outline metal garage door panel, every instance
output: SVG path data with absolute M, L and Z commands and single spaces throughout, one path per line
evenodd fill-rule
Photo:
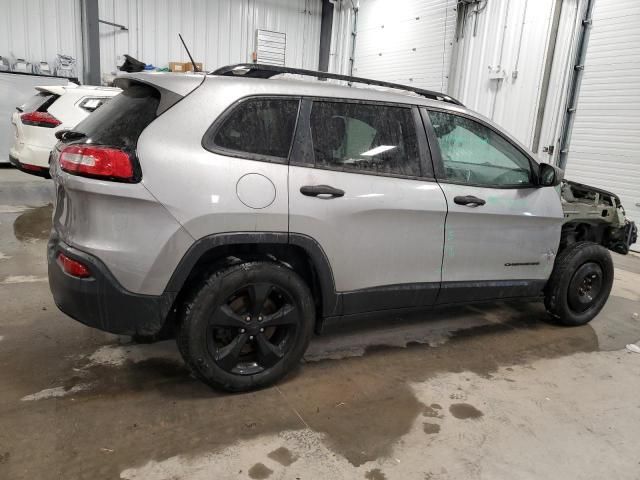
M 455 0 L 361 0 L 359 9 L 354 68 L 354 75 L 373 78 L 445 92 L 447 91 L 449 67 L 456 21 Z
M 594 8 L 592 29 L 590 35 L 575 121 L 572 132 L 566 176 L 573 180 L 610 190 L 619 195 L 629 217 L 640 223 L 640 88 L 640 29 L 640 2 L 633 0 L 596 0 Z

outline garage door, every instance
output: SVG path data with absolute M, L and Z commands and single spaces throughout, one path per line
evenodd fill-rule
M 607 189 L 619 195 L 630 218 L 640 223 L 640 27 L 640 3 L 636 0 L 596 0 L 593 13 L 593 24 L 588 45 L 584 72 L 566 168 L 566 176 L 573 180 Z
M 354 68 L 354 75 L 400 83 L 443 92 L 447 92 L 449 67 L 456 22 L 455 0 L 360 0 L 359 8 Z

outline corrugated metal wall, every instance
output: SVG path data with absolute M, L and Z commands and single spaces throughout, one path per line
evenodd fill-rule
M 560 149 L 560 136 L 566 107 L 568 86 L 573 70 L 573 65 L 577 43 L 577 36 L 580 31 L 584 8 L 587 4 L 582 0 L 563 0 L 554 57 L 550 79 L 544 117 L 541 128 L 539 146 L 537 156 L 540 161 L 555 164 L 558 158 Z M 553 149 L 549 149 L 552 145 Z
M 538 101 L 551 23 L 553 0 L 488 0 L 483 11 L 477 14 L 477 30 L 474 37 L 474 26 L 476 15 L 468 15 L 463 37 L 461 34 L 456 49 L 450 93 L 461 100 L 465 105 L 496 121 L 526 145 L 530 146 L 533 136 Z M 490 80 L 490 71 L 500 71 L 505 77 L 501 80 Z
M 630 217 L 636 221 L 640 221 L 640 31 L 640 3 L 635 0 L 597 0 L 594 7 L 592 29 L 590 33 L 583 78 L 581 83 L 575 121 L 573 126 L 566 169 L 568 178 L 610 190 L 618 194 Z
M 250 62 L 255 46 L 255 35 L 258 28 L 282 32 L 287 35 L 286 66 L 317 69 L 318 63 L 321 15 L 321 0 L 99 0 L 100 19 L 128 26 L 128 32 L 104 24 L 100 24 L 101 69 L 103 74 L 116 71 L 118 57 L 126 53 L 145 62 L 167 67 L 169 61 L 189 61 L 176 35 L 181 32 L 196 60 L 204 63 L 206 69 L 211 69 L 231 63 Z M 80 0 L 0 0 L 0 55 L 24 58 L 30 61 L 53 61 L 57 53 L 70 54 L 78 60 L 78 75 L 82 73 L 82 45 Z
M 556 0 L 485 0 L 467 8 L 463 29 L 456 33 L 458 10 L 463 7 L 455 1 L 439 0 L 360 0 L 356 41 L 354 75 L 376 78 L 448 92 L 469 107 L 491 118 L 528 146 L 532 145 L 554 8 Z M 578 7 L 584 0 L 563 0 L 558 35 L 544 117 L 541 121 L 540 146 L 554 144 L 559 135 L 565 99 L 569 64 L 573 53 Z M 334 17 L 331 62 L 332 71 L 348 74 L 353 16 L 350 0 L 337 1 Z M 503 80 L 490 80 L 490 69 L 503 72 Z M 552 159 L 540 149 L 539 159 L 547 161 Z
M 441 91 L 447 91 L 451 49 L 456 17 L 456 0 L 360 0 L 359 7 L 355 56 L 354 75 L 373 78 Z
M 350 0 L 337 0 L 334 6 L 334 10 L 330 51 L 329 71 L 335 73 L 346 75 L 350 75 L 350 59 L 353 37 L 352 35 L 354 23 L 354 11 Z
M 78 74 L 82 68 L 82 35 L 80 29 L 80 8 L 78 0 L 0 0 L 0 56 L 7 56 L 15 58 L 23 58 L 31 62 L 45 61 L 52 63 L 58 53 L 74 56 L 78 63 Z
M 263 29 L 282 32 L 287 35 L 286 66 L 317 69 L 318 65 L 321 12 L 321 0 L 100 0 L 100 19 L 128 26 L 129 31 L 124 31 L 105 25 L 100 26 L 102 73 L 115 72 L 119 56 L 126 53 L 142 61 L 161 67 L 167 66 L 170 61 L 188 61 L 188 57 L 176 34 L 182 34 L 196 61 L 203 62 L 207 70 L 233 63 L 250 62 L 255 46 L 256 29 Z

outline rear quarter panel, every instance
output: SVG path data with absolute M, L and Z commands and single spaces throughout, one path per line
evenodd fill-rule
M 81 177 L 68 174 L 61 171 L 55 160 L 52 173 L 56 189 L 55 206 L 53 218 L 53 228 L 62 241 L 85 252 L 96 256 L 102 261 L 125 289 L 138 294 L 159 295 L 163 292 L 173 271 L 166 268 L 166 263 L 158 259 L 181 257 L 191 244 L 193 240 L 178 223 L 141 183 L 135 184 L 119 183 Z
M 143 183 L 149 190 L 185 228 L 193 238 L 198 239 L 208 235 L 226 232 L 251 232 L 258 231 L 287 232 L 288 226 L 287 165 L 257 161 L 215 154 L 203 148 L 202 139 L 206 131 L 221 113 L 239 98 L 256 91 L 241 85 L 235 87 L 227 83 L 224 89 L 216 88 L 215 80 L 206 79 L 204 85 L 169 109 L 143 132 L 138 143 L 138 154 L 142 170 Z M 275 198 L 268 206 L 258 209 L 250 208 L 239 200 L 237 193 L 237 185 L 240 178 L 251 173 L 262 175 L 270 180 L 275 190 Z

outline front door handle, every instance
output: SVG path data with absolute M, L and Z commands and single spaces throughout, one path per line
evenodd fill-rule
M 454 197 L 454 203 L 461 205 L 469 206 L 474 207 L 485 205 L 486 201 L 477 197 L 470 195 L 465 196 L 458 196 Z
M 333 198 L 340 197 L 344 196 L 345 192 L 343 190 L 326 185 L 307 185 L 300 188 L 301 193 L 306 196 L 326 198 Z

